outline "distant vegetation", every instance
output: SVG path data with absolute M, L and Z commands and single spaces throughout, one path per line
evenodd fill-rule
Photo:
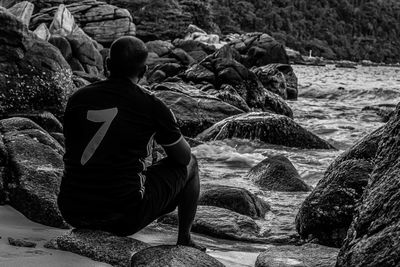
M 235 0 L 179 0 L 185 9 L 193 14 L 197 23 L 207 29 L 215 29 L 213 22 L 218 25 L 222 33 L 261 31 L 268 33 L 291 48 L 306 54 L 312 49 L 314 56 L 321 56 L 328 59 L 346 59 L 356 61 L 365 59 L 374 61 L 391 63 L 400 61 L 400 0 L 249 0 L 245 1 Z

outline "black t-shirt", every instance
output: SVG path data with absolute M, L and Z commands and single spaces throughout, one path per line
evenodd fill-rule
M 65 169 L 60 192 L 59 202 L 65 207 L 88 209 L 96 209 L 96 207 L 115 209 L 123 205 L 139 201 L 143 196 L 145 190 L 144 185 L 145 177 L 141 174 L 145 169 L 144 159 L 150 154 L 154 138 L 159 145 L 170 146 L 179 142 L 182 136 L 172 112 L 164 103 L 150 93 L 136 85 L 127 79 L 109 79 L 88 86 L 79 90 L 69 98 L 64 117 L 64 131 L 66 152 L 64 156 Z

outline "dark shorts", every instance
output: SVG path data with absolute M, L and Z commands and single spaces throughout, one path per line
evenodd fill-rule
M 107 215 L 107 218 L 96 219 L 90 218 L 73 218 L 70 216 L 64 216 L 68 223 L 77 228 L 85 228 L 102 230 L 123 236 L 134 234 L 161 216 L 171 212 L 176 208 L 179 202 L 181 193 L 188 182 L 188 176 L 186 166 L 179 165 L 172 163 L 167 159 L 164 159 L 151 166 L 143 173 L 146 177 L 145 186 L 145 192 L 142 201 L 137 204 L 127 203 L 128 209 L 122 213 L 118 212 L 114 214 Z

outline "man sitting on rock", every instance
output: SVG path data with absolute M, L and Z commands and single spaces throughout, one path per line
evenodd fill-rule
M 182 135 L 172 112 L 163 102 L 137 85 L 147 68 L 145 64 L 148 53 L 146 46 L 141 40 L 133 37 L 122 37 L 112 44 L 107 64 L 111 78 L 90 85 L 75 92 L 68 101 L 64 118 L 64 128 L 66 152 L 64 157 L 65 171 L 58 200 L 60 211 L 67 222 L 74 227 L 107 231 L 122 236 L 131 235 L 143 228 L 159 217 L 174 210 L 178 205 L 179 229 L 177 245 L 196 246 L 190 236 L 191 226 L 195 216 L 199 192 L 199 184 L 198 165 L 187 142 Z M 164 148 L 167 157 L 147 168 L 144 160 L 150 154 L 154 138 Z

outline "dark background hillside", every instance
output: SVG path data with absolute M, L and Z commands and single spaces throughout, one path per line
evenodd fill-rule
M 314 56 L 322 56 L 329 59 L 347 59 L 357 61 L 366 59 L 378 62 L 400 62 L 400 0 L 267 0 L 249 0 L 245 1 L 231 0 L 180 0 L 181 5 L 187 6 L 187 11 L 191 11 L 197 19 L 199 26 L 206 28 L 212 28 L 210 21 L 214 21 L 219 27 L 222 33 L 261 31 L 268 33 L 288 46 L 305 54 L 312 50 Z

